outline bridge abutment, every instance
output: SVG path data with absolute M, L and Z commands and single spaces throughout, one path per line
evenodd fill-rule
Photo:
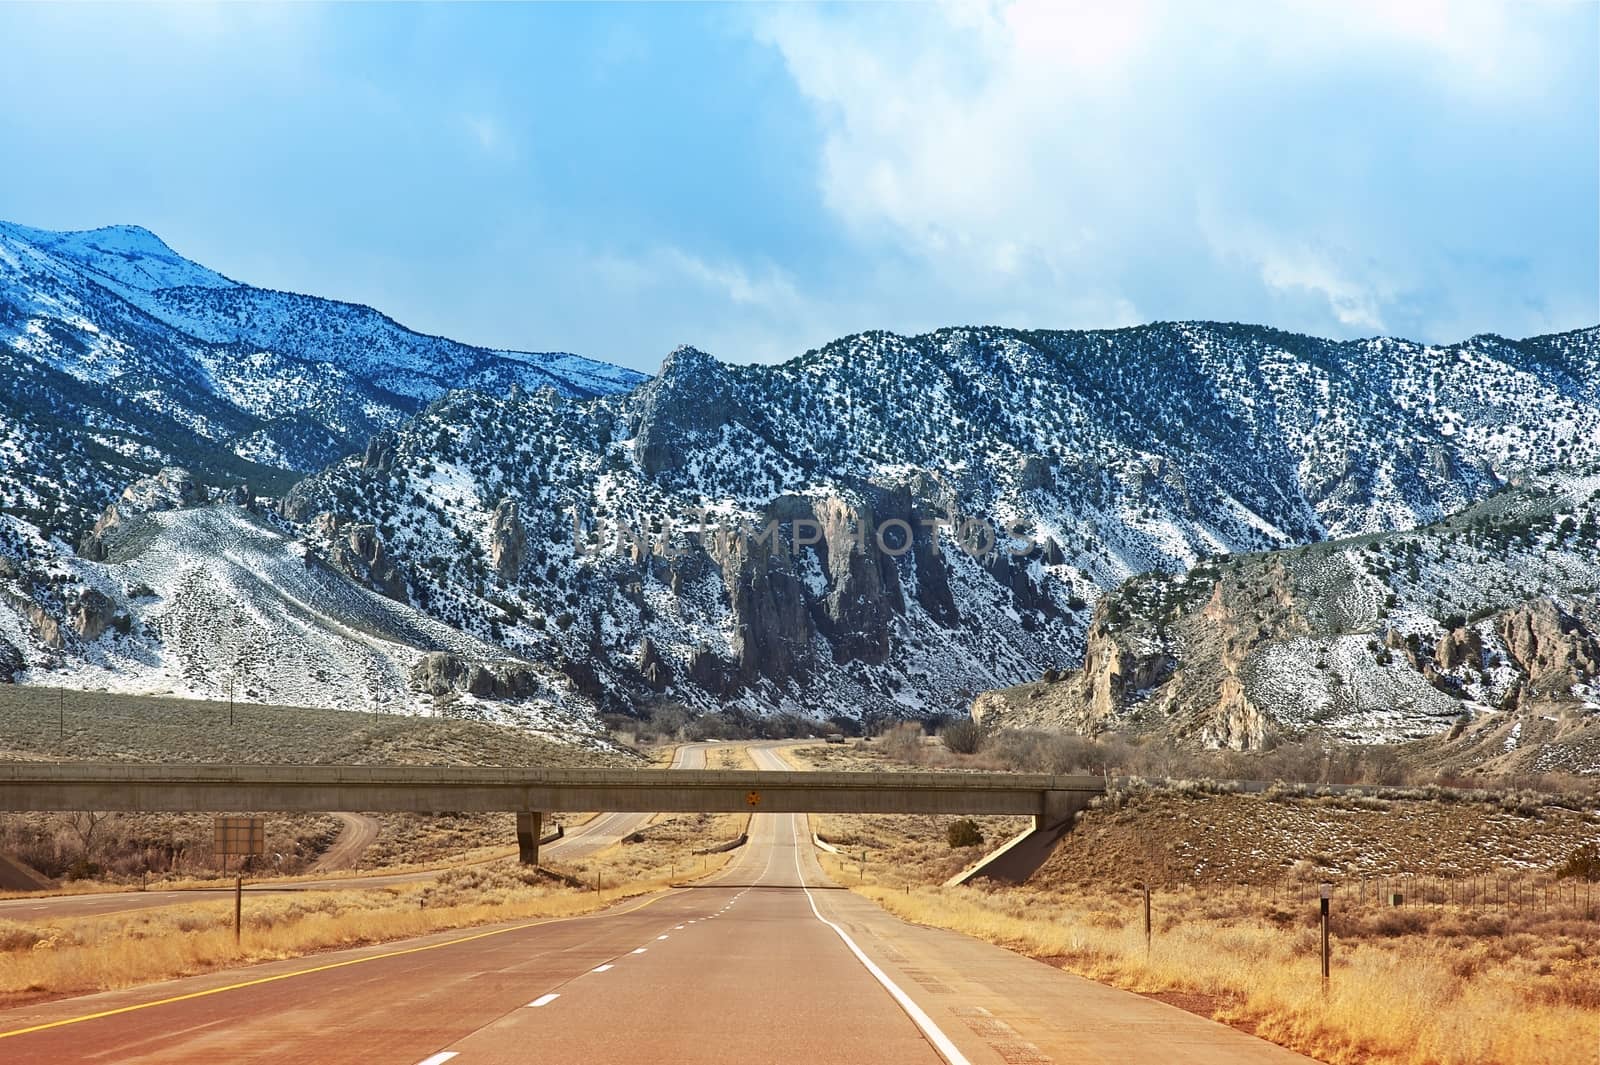
M 1042 811 L 1034 816 L 1034 829 L 1040 831 L 1069 827 L 1076 815 L 1087 807 L 1097 795 L 1086 791 L 1048 790 L 1043 792 Z

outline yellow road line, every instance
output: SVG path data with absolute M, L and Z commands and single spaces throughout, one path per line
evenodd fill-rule
M 678 892 L 668 890 L 627 909 L 611 913 L 597 913 L 533 921 L 506 928 L 490 930 L 444 942 L 402 949 L 259 978 L 224 986 L 67 1018 L 0 1033 L 0 1039 L 4 1039 L 108 1017 L 210 996 L 227 992 L 380 960 L 434 950 L 540 926 L 571 921 L 621 916 L 635 912 Z

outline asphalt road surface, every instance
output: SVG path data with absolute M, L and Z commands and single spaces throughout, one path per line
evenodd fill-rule
M 234 894 L 231 882 L 212 888 L 105 892 L 75 895 L 35 896 L 0 901 L 0 918 L 24 922 L 53 920 L 65 917 L 106 916 L 152 908 L 188 904 L 200 899 L 222 898 Z M 540 848 L 541 860 L 565 861 L 578 859 L 618 843 L 624 837 L 643 828 L 654 815 L 647 813 L 611 813 L 598 815 L 586 823 L 573 828 L 561 839 Z M 432 880 L 441 870 L 319 879 L 290 883 L 274 882 L 246 883 L 245 893 L 371 889 Z M 703 769 L 710 744 L 696 743 L 679 746 L 671 768 Z M 514 838 L 507 838 L 507 845 L 515 844 Z
M 752 820 L 751 841 L 718 876 L 589 916 L 469 930 L 0 1012 L 0 1061 L 182 1063 L 316 1062 L 325 1065 L 488 1065 L 492 1063 L 846 1063 L 852 1065 L 1146 1062 L 1164 1065 L 1282 1065 L 1310 1060 L 1170 1006 L 1084 980 L 963 935 L 908 925 L 827 880 L 816 862 L 804 816 L 760 813 Z

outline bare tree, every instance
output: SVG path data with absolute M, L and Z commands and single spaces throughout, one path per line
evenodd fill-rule
M 66 824 L 78 838 L 82 852 L 82 857 L 86 859 L 90 857 L 96 832 L 111 815 L 104 812 L 86 811 L 76 811 L 65 815 Z

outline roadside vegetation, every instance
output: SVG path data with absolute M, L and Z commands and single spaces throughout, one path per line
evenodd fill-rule
M 820 855 L 831 876 L 907 920 L 974 935 L 1083 976 L 1170 1002 L 1337 1065 L 1539 1065 L 1592 1063 L 1600 1037 L 1600 828 L 1592 797 L 1510 787 L 1405 786 L 1397 779 L 1376 795 L 1332 795 L 1315 786 L 1279 785 L 1265 794 L 1242 795 L 1214 782 L 1185 781 L 1121 789 L 1084 814 L 1048 862 L 1026 884 L 943 887 L 944 881 L 1026 824 L 1005 818 L 813 816 L 813 827 L 841 853 Z M 830 768 L 929 769 L 988 768 L 1007 760 L 988 739 L 977 756 L 962 754 L 902 728 L 868 743 L 793 748 L 792 759 Z M 1332 884 L 1332 972 L 1326 996 L 1320 980 L 1319 893 L 1323 882 Z M 1147 948 L 1143 923 L 1143 887 L 1153 887 L 1153 929 Z M 1044 741 L 1011 739 L 1036 751 Z
M 583 860 L 551 864 L 542 873 L 508 860 L 445 870 L 432 880 L 370 889 L 245 895 L 243 938 L 234 942 L 232 897 L 213 894 L 207 901 L 107 915 L 24 923 L 0 919 L 0 1007 L 130 986 L 241 965 L 385 942 L 448 930 L 520 920 L 575 916 L 719 871 L 736 852 L 696 853 L 744 833 L 746 815 L 696 815 L 663 816 L 629 840 Z
M 1315 736 L 1277 742 L 1265 750 L 1242 751 L 1175 747 L 1157 738 L 1117 733 L 1090 736 L 1031 729 L 985 730 L 967 718 L 924 723 L 894 722 L 883 725 L 870 740 L 853 738 L 812 755 L 816 759 L 887 769 L 954 769 L 1091 775 L 1156 780 L 1230 781 L 1245 780 L 1314 785 L 1368 785 L 1382 787 L 1533 792 L 1578 796 L 1591 803 L 1600 803 L 1600 779 L 1561 773 L 1495 773 L 1439 767 L 1426 744 L 1350 745 Z

